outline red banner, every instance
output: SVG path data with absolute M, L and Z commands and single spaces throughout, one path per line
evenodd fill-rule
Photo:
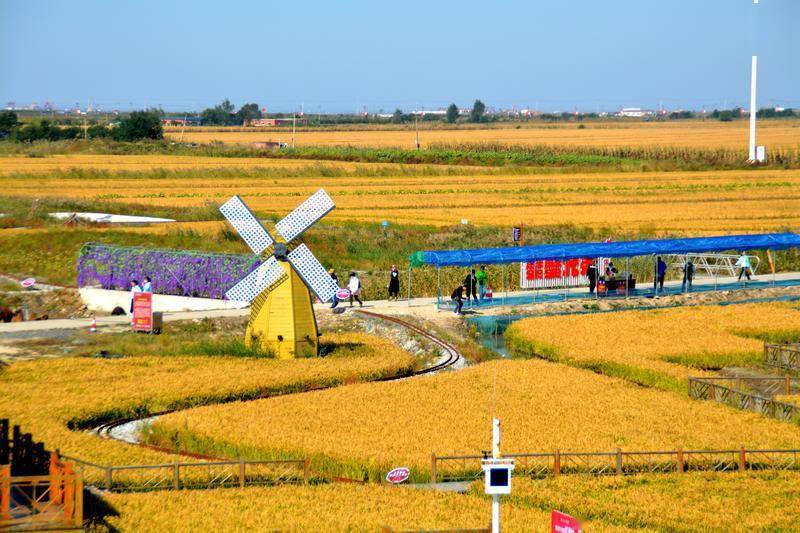
M 558 279 L 564 277 L 578 277 L 585 276 L 587 268 L 591 264 L 591 260 L 587 259 L 573 259 L 563 262 L 564 268 L 562 273 L 562 261 L 539 261 L 531 263 L 526 263 L 526 270 L 525 274 L 526 280 L 532 281 L 542 279 Z
M 551 533 L 581 533 L 581 526 L 578 520 L 571 516 L 552 509 L 551 516 Z
M 138 331 L 151 332 L 153 328 L 152 303 L 152 293 L 137 292 L 133 294 L 133 330 Z

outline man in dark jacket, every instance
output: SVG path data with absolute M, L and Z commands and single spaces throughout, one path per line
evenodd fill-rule
M 471 269 L 470 273 L 466 277 L 464 281 L 464 285 L 466 288 L 466 302 L 469 303 L 471 294 L 473 298 L 475 303 L 478 304 L 478 292 L 476 272 L 475 269 Z
M 663 287 L 666 273 L 667 269 L 667 264 L 662 260 L 661 256 L 658 255 L 656 265 L 656 276 L 657 288 L 658 292 L 663 292 Z
M 684 274 L 682 287 L 682 291 L 686 291 L 688 285 L 688 290 L 691 291 L 694 272 L 695 268 L 693 263 L 691 259 L 688 259 L 684 266 L 683 270 Z
M 594 261 L 587 267 L 586 276 L 589 282 L 589 293 L 592 294 L 594 293 L 596 287 L 597 277 L 597 267 Z
M 462 314 L 463 300 L 463 296 L 465 291 L 467 291 L 467 286 L 463 285 L 456 288 L 451 295 L 451 299 L 454 303 L 455 307 L 454 313 L 458 315 Z

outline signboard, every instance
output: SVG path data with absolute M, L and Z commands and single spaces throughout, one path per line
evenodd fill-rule
M 406 481 L 410 476 L 410 469 L 406 467 L 399 467 L 390 471 L 386 476 L 386 482 L 393 484 L 400 484 Z
M 521 263 L 521 288 L 525 289 L 555 287 L 561 287 L 565 286 L 572 287 L 587 285 L 586 271 L 592 261 L 588 259 L 572 259 L 563 262 L 551 260 Z
M 23 280 L 20 283 L 23 288 L 29 288 L 33 286 L 36 282 L 34 278 L 27 278 Z
M 336 297 L 340 300 L 348 300 L 351 294 L 349 290 L 345 288 L 344 288 L 337 290 Z
M 513 242 L 518 244 L 521 240 L 522 236 L 522 227 L 520 226 L 514 226 L 512 230 L 512 234 Z
M 153 329 L 152 293 L 137 292 L 133 294 L 133 331 L 137 331 L 151 332 Z
M 556 510 L 552 510 L 551 515 L 551 533 L 581 533 L 582 531 L 579 521 L 571 516 L 560 512 Z

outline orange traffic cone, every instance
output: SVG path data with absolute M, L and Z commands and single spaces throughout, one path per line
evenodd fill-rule
M 92 316 L 92 321 L 89 330 L 92 333 L 96 332 L 97 330 L 96 318 L 93 314 Z

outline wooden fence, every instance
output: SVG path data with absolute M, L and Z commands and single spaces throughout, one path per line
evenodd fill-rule
M 778 401 L 747 389 L 747 385 L 758 384 L 766 388 L 769 394 L 781 393 L 790 394 L 793 387 L 800 387 L 800 378 L 786 377 L 740 378 L 701 378 L 689 377 L 688 382 L 688 393 L 691 398 L 714 401 L 740 409 L 752 411 L 781 420 L 800 422 L 800 407 L 793 404 Z
M 800 343 L 794 344 L 764 344 L 764 360 L 765 364 L 787 370 L 796 372 L 800 372 Z
M 626 475 L 644 473 L 680 473 L 696 471 L 795 470 L 800 470 L 800 450 L 750 450 L 743 447 L 733 450 L 685 450 L 681 449 L 666 451 L 624 451 L 620 449 L 610 452 L 555 452 L 506 454 L 503 458 L 513 458 L 515 462 L 515 474 L 535 478 L 573 474 L 598 475 Z M 481 466 L 482 455 L 441 456 L 431 455 L 431 483 L 450 481 L 469 481 L 479 479 L 484 475 Z
M 294 460 L 250 461 L 240 460 L 218 461 L 181 462 L 141 465 L 101 465 L 73 457 L 63 456 L 73 462 L 76 468 L 83 476 L 86 483 L 111 491 L 136 491 L 188 489 L 257 486 L 284 484 L 307 484 L 309 480 L 309 459 Z

